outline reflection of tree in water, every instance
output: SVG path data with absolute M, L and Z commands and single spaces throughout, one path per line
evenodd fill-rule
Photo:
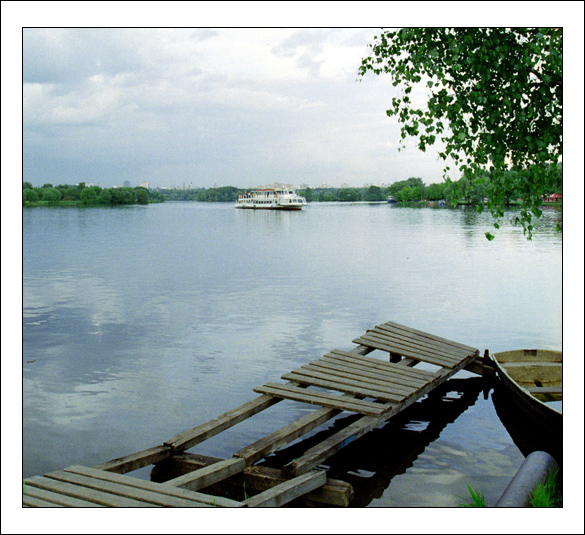
M 351 505 L 355 507 L 363 507 L 382 495 L 394 476 L 402 474 L 409 468 L 428 445 L 438 438 L 442 430 L 475 403 L 486 383 L 480 376 L 462 379 L 451 379 L 433 391 L 424 399 L 415 403 L 378 428 L 374 429 L 329 458 L 320 466 L 328 468 L 328 478 L 345 480 L 353 486 L 355 493 Z M 317 444 L 359 419 L 361 415 L 353 415 L 336 419 L 330 427 L 271 455 L 261 465 L 279 467 L 302 455 L 305 450 Z

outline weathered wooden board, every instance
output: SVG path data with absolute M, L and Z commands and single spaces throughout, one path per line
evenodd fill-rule
M 239 502 L 219 497 L 213 496 L 176 487 L 172 485 L 161 484 L 132 477 L 81 466 L 70 466 L 63 471 L 89 476 L 97 480 L 102 480 L 115 483 L 120 483 L 127 486 L 154 492 L 161 495 L 183 501 L 187 507 L 202 507 L 212 505 L 219 507 L 235 507 L 239 506 Z
M 458 362 L 456 358 L 450 358 L 437 355 L 433 355 L 427 352 L 422 351 L 409 348 L 409 347 L 387 342 L 387 341 L 373 334 L 368 333 L 352 341 L 355 343 L 365 345 L 390 352 L 398 353 L 403 356 L 417 359 L 421 361 L 443 367 L 444 366 L 449 367 L 454 365 Z
M 307 370 L 316 371 L 337 377 L 352 378 L 361 382 L 365 385 L 380 385 L 384 386 L 393 385 L 398 389 L 404 389 L 406 393 L 424 383 L 417 380 L 413 380 L 401 378 L 389 373 L 381 373 L 366 366 L 352 363 L 344 363 L 324 357 L 307 365 L 301 367 L 300 370 Z
M 527 391 L 533 394 L 562 394 L 562 386 L 541 386 L 543 387 L 535 386 L 527 386 L 529 387 L 524 387 Z
M 474 354 L 477 350 L 477 349 L 467 345 L 448 339 L 429 333 L 396 323 L 389 321 L 381 325 L 393 328 L 393 329 L 405 332 L 417 337 L 435 342 L 441 342 L 452 347 L 462 349 L 468 352 L 468 354 Z
M 342 410 L 325 407 L 323 407 L 315 411 L 306 415 L 248 446 L 237 452 L 232 456 L 245 459 L 248 466 L 261 459 L 332 418 L 341 412 Z
M 339 409 L 364 414 L 377 415 L 382 413 L 387 408 L 386 405 L 355 399 L 348 399 L 341 396 L 313 390 L 307 390 L 275 383 L 267 383 L 259 387 L 254 388 L 254 391 L 287 399 Z
M 194 491 L 211 485 L 227 478 L 244 470 L 246 463 L 244 459 L 236 458 L 232 458 L 224 460 L 212 465 L 201 468 L 195 471 L 178 477 L 168 481 L 165 484 L 187 489 Z
M 310 449 L 303 455 L 283 467 L 283 474 L 290 476 L 298 476 L 312 469 L 332 455 L 381 423 L 410 405 L 435 388 L 476 358 L 475 354 L 460 360 L 460 363 L 452 368 L 442 368 L 439 372 L 438 376 L 399 404 L 394 406 L 382 415 L 374 416 L 364 416 L 352 424 Z
M 366 367 L 358 368 L 353 368 L 321 359 L 296 369 L 291 372 L 315 377 L 343 382 L 347 381 L 349 384 L 356 383 L 372 389 L 380 388 L 384 389 L 391 388 L 392 392 L 402 392 L 406 394 L 418 388 L 412 384 L 404 384 L 396 381 L 394 376 L 387 374 L 385 375 L 379 374 Z
M 153 507 L 154 505 L 143 501 L 117 495 L 83 486 L 61 481 L 47 477 L 35 476 L 25 480 L 25 484 L 46 490 L 57 494 L 61 494 L 109 507 Z
M 382 401 L 397 402 L 403 399 L 409 393 L 402 390 L 398 392 L 390 390 L 388 387 L 378 386 L 378 388 L 362 384 L 358 381 L 354 381 L 342 378 L 329 376 L 329 378 L 324 374 L 306 371 L 305 373 L 292 372 L 283 376 L 282 379 L 294 380 L 305 384 L 324 388 L 331 389 L 364 397 L 374 398 Z
M 301 370 L 309 370 L 327 374 L 334 377 L 351 378 L 361 382 L 365 385 L 391 387 L 397 391 L 403 391 L 407 393 L 425 384 L 425 380 L 414 379 L 410 377 L 401 377 L 390 371 L 376 369 L 369 365 L 364 363 L 352 362 L 342 362 L 338 359 L 344 359 L 340 356 L 324 356 L 323 358 L 301 368 Z
M 164 442 L 164 445 L 171 447 L 174 452 L 183 451 L 189 449 L 199 443 L 219 433 L 257 413 L 279 402 L 280 399 L 270 396 L 261 396 L 255 399 L 227 412 L 220 416 L 210 421 L 178 435 Z
M 244 489 L 250 493 L 265 491 L 287 480 L 279 469 L 256 465 L 247 467 L 242 473 L 237 474 L 210 487 L 215 492 L 222 494 L 227 492 L 231 495 L 242 494 Z M 219 462 L 223 459 L 185 452 L 177 454 L 155 466 L 151 474 L 152 478 L 158 481 L 165 481 L 211 464 Z M 347 482 L 328 478 L 324 485 L 299 498 L 299 505 L 321 505 L 347 507 L 350 503 L 353 493 L 353 487 Z
M 104 506 L 91 502 L 82 500 L 65 495 L 52 492 L 39 488 L 28 485 L 25 485 L 23 499 L 23 503 L 25 503 L 24 496 L 31 497 L 42 500 L 48 503 L 50 503 L 44 507 L 58 506 L 71 507 L 102 507 Z
M 382 341 L 395 348 L 398 354 L 402 354 L 405 352 L 412 352 L 437 358 L 444 358 L 449 360 L 458 360 L 459 357 L 463 358 L 468 354 L 456 349 L 449 349 L 445 347 L 434 347 L 430 344 L 423 344 L 411 341 L 402 337 L 391 334 L 380 329 L 371 329 L 363 336 L 371 336 Z
M 138 452 L 97 465 L 93 467 L 99 470 L 103 470 L 121 474 L 136 470 L 145 466 L 159 462 L 169 457 L 173 452 L 172 448 L 162 445 L 143 450 Z
M 24 494 L 22 501 L 23 506 L 30 507 L 50 507 L 48 508 L 57 507 L 65 507 L 63 505 L 48 501 L 28 495 Z
M 386 339 L 391 342 L 394 342 L 406 345 L 410 347 L 432 352 L 441 355 L 449 356 L 454 355 L 464 357 L 474 350 L 468 349 L 445 342 L 437 338 L 429 337 L 423 337 L 414 333 L 383 324 L 378 326 L 373 329 L 367 331 L 367 333 L 373 332 Z
M 387 372 L 397 377 L 403 377 L 418 380 L 424 385 L 429 379 L 437 378 L 437 373 L 425 370 L 411 368 L 412 364 L 407 364 L 402 361 L 399 363 L 386 362 L 376 358 L 366 356 L 351 354 L 351 353 L 335 349 L 330 352 L 326 356 L 350 358 L 354 363 L 359 363 L 382 373 Z
M 288 481 L 282 483 L 251 498 L 248 499 L 243 502 L 243 507 L 279 507 L 315 489 L 324 485 L 326 481 L 326 472 L 319 470 L 304 474 Z
M 106 493 L 143 502 L 148 506 L 177 507 L 196 506 L 194 502 L 189 502 L 183 499 L 170 496 L 154 491 L 127 485 L 122 483 L 93 478 L 93 477 L 65 471 L 57 471 L 46 474 L 46 477 L 60 481 Z

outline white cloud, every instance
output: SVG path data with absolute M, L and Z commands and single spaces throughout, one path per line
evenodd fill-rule
M 387 78 L 373 76 L 357 84 L 357 69 L 375 31 L 364 29 L 283 29 L 265 28 L 179 29 L 169 28 L 93 29 L 27 29 L 24 33 L 23 113 L 24 135 L 24 179 L 36 184 L 55 180 L 51 173 L 59 173 L 59 182 L 75 183 L 90 178 L 104 187 L 120 183 L 120 176 L 148 176 L 151 185 L 169 185 L 188 181 L 203 186 L 218 184 L 247 185 L 251 176 L 280 178 L 291 183 L 304 182 L 361 185 L 366 182 L 421 176 L 428 182 L 441 180 L 441 166 L 425 157 L 400 161 L 406 176 L 391 176 L 401 155 L 393 147 L 399 136 L 398 126 L 385 116 L 394 90 Z M 191 170 L 191 176 L 180 175 Z

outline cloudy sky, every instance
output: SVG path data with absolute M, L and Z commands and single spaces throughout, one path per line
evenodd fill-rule
M 23 150 L 13 174 L 35 184 L 90 182 L 107 188 L 128 181 L 133 185 L 210 187 L 215 185 L 254 186 L 275 181 L 316 186 L 326 183 L 334 186 L 392 182 L 419 175 L 427 184 L 442 181 L 444 163 L 437 158 L 437 150 L 418 151 L 411 139 L 406 151 L 398 152 L 399 124 L 384 113 L 398 93 L 388 76 L 367 75 L 358 82 L 358 68 L 380 26 L 476 25 L 480 5 L 482 26 L 538 25 L 538 21 L 565 27 L 565 62 L 575 50 L 582 80 L 583 40 L 582 3 L 568 2 L 536 3 L 528 14 L 523 3 L 507 2 L 505 11 L 497 9 L 499 2 L 397 2 L 341 2 L 331 11 L 331 2 L 146 2 L 136 11 L 136 4 L 124 2 L 2 2 L 3 121 L 10 116 L 12 137 L 3 124 L 3 150 L 14 156 Z M 567 92 L 578 85 L 566 83 Z M 22 95 L 22 109 L 16 104 Z
M 388 183 L 419 175 L 427 183 L 442 181 L 442 164 L 433 150 L 423 155 L 414 148 L 398 153 L 399 125 L 384 114 L 397 90 L 388 77 L 369 74 L 358 82 L 357 69 L 369 50 L 367 46 L 379 32 L 373 29 L 168 28 L 24 28 L 23 33 L 23 179 L 34 184 L 90 182 L 109 188 L 128 180 L 134 186 L 146 181 L 151 187 L 180 185 L 203 187 L 230 185 L 245 187 L 277 181 L 298 185 Z

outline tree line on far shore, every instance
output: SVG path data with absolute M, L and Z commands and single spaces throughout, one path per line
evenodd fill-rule
M 223 202 L 235 202 L 240 195 L 255 188 L 245 189 L 229 186 L 211 188 L 167 189 L 147 189 L 143 187 L 134 187 L 102 188 L 98 186 L 87 186 L 83 182 L 76 185 L 58 185 L 46 184 L 41 187 L 34 187 L 28 182 L 23 182 L 23 205 L 105 205 L 143 204 L 170 201 Z M 384 201 L 391 195 L 400 203 L 416 203 L 444 200 L 446 204 L 455 205 L 462 204 L 479 205 L 483 204 L 488 193 L 491 177 L 489 172 L 485 171 L 470 177 L 466 176 L 457 181 L 448 181 L 426 185 L 420 177 L 413 177 L 394 183 L 386 187 L 372 186 L 357 188 L 306 188 L 298 190 L 299 195 L 305 197 L 308 202 L 375 202 Z M 505 178 L 510 195 L 505 202 L 512 203 L 522 197 L 523 171 L 510 170 L 506 173 Z M 545 175 L 550 185 L 549 195 L 562 193 L 562 164 L 546 168 Z
M 102 188 L 98 186 L 87 186 L 84 182 L 74 185 L 62 184 L 55 186 L 49 183 L 34 188 L 30 182 L 23 182 L 23 206 L 50 205 L 67 205 L 104 206 L 138 204 L 147 204 L 151 202 L 156 202 L 157 198 L 150 195 L 149 190 L 143 187 L 134 187 Z

